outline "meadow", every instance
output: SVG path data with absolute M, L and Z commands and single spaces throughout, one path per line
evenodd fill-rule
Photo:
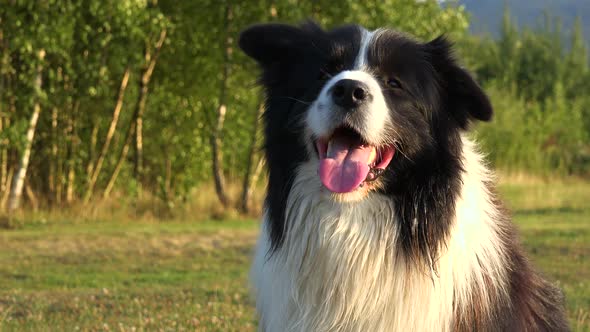
M 116 220 L 85 220 L 32 217 L 15 230 L 0 230 L 0 331 L 255 331 L 256 319 L 247 281 L 249 263 L 259 224 L 254 219 L 213 221 L 180 220 L 163 222 Z M 528 253 L 539 269 L 558 284 L 565 292 L 569 317 L 574 331 L 590 331 L 590 183 L 577 180 L 546 181 L 522 177 L 511 177 L 501 182 L 500 192 L 511 210 Z

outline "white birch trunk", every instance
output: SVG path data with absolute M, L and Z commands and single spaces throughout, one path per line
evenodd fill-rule
M 39 98 L 36 96 L 33 113 L 30 119 L 28 129 L 26 134 L 25 147 L 20 160 L 18 168 L 13 180 L 12 187 L 8 202 L 8 211 L 11 212 L 19 208 L 24 186 L 27 171 L 30 159 L 31 151 L 35 132 L 41 109 Z M 40 63 L 37 68 L 37 75 L 35 83 L 37 91 L 41 91 L 42 85 L 42 66 Z M 45 50 L 39 50 L 39 61 L 42 62 L 45 55 Z

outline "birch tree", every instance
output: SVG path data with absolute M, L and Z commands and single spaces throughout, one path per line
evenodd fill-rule
M 41 109 L 40 101 L 42 88 L 42 77 L 43 61 L 46 54 L 44 49 L 38 50 L 38 62 L 35 83 L 36 96 L 34 102 L 33 111 L 30 118 L 28 127 L 25 138 L 25 145 L 21 155 L 19 165 L 14 177 L 8 202 L 8 209 L 9 213 L 19 208 L 20 206 L 25 180 L 29 164 L 33 142 Z

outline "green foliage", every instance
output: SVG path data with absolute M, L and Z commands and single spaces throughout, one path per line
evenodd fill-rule
M 0 182 L 7 182 L 10 171 L 16 169 L 33 103 L 39 100 L 43 109 L 37 130 L 27 183 L 48 205 L 59 203 L 71 188 L 74 200 L 84 195 L 92 169 L 105 142 L 125 70 L 129 67 L 131 73 L 118 123 L 95 188 L 95 195 L 100 196 L 114 172 L 125 143 L 128 130 L 133 129 L 136 108 L 140 93 L 140 80 L 154 54 L 156 42 L 162 31 L 167 33 L 150 82 L 143 122 L 144 175 L 140 181 L 134 172 L 135 142 L 131 142 L 114 189 L 134 196 L 144 189 L 168 202 L 186 199 L 200 185 L 212 179 L 212 161 L 210 139 L 220 103 L 228 107 L 222 134 L 223 171 L 234 183 L 247 175 L 245 166 L 251 151 L 260 156 L 260 135 L 252 134 L 262 99 L 256 84 L 256 66 L 236 48 L 239 31 L 254 23 L 275 21 L 295 23 L 311 18 L 326 27 L 355 22 L 372 29 L 387 25 L 409 33 L 424 41 L 445 33 L 458 43 L 465 61 L 492 96 L 497 112 L 494 124 L 480 126 L 479 135 L 496 166 L 518 170 L 586 174 L 589 168 L 590 97 L 581 92 L 589 89 L 588 52 L 579 20 L 569 42 L 562 42 L 560 25 L 549 20 L 544 28 L 519 32 L 506 11 L 499 40 L 467 36 L 468 14 L 457 2 L 449 1 L 443 6 L 432 0 L 341 1 L 336 6 L 332 0 L 308 1 L 219 1 L 123 0 L 35 1 L 15 0 L 0 7 L 0 112 L 1 116 L 0 151 Z M 39 69 L 42 74 L 42 87 L 36 90 L 35 80 Z M 223 82 L 225 67 L 228 71 L 227 81 Z M 47 54 L 43 60 L 38 55 L 42 50 Z M 228 93 L 222 95 L 222 85 Z
M 478 135 L 485 146 L 484 150 L 490 153 L 490 160 L 499 167 L 513 171 L 525 171 L 543 174 L 590 174 L 590 131 L 589 120 L 590 98 L 583 92 L 589 89 L 590 75 L 588 69 L 589 57 L 579 23 L 572 34 L 570 43 L 563 43 L 560 23 L 547 18 L 542 29 L 518 31 L 506 10 L 503 21 L 501 37 L 496 41 L 488 39 L 467 39 L 461 46 L 468 63 L 489 93 L 495 107 L 495 117 L 491 124 L 484 124 L 478 127 Z M 562 45 L 570 45 L 568 49 Z
M 542 103 L 528 102 L 490 83 L 488 92 L 493 102 L 495 110 L 494 120 L 490 123 L 478 126 L 477 132 L 479 139 L 483 144 L 490 160 L 497 166 L 503 169 L 516 172 L 524 170 L 534 173 L 543 174 L 555 173 L 562 174 L 579 174 L 588 171 L 588 161 L 581 152 L 588 145 L 589 137 L 587 128 L 583 120 L 583 105 L 581 100 L 571 101 L 565 98 L 562 85 L 558 84 L 554 95 L 548 98 Z

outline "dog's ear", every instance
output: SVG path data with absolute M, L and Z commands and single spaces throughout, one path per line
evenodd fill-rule
M 304 43 L 308 42 L 302 29 L 298 27 L 282 24 L 272 24 L 262 24 L 254 25 L 244 30 L 239 37 L 239 47 L 249 56 L 256 60 L 260 65 L 264 67 L 277 62 L 282 62 L 296 55 Z
M 452 53 L 452 45 L 443 35 L 425 44 L 426 51 L 429 53 L 431 61 L 439 76 L 440 82 L 449 111 L 453 114 L 462 127 L 466 127 L 470 119 L 474 119 L 483 121 L 487 121 L 491 120 L 493 112 L 492 106 L 489 99 L 483 90 L 468 72 L 457 64 Z

